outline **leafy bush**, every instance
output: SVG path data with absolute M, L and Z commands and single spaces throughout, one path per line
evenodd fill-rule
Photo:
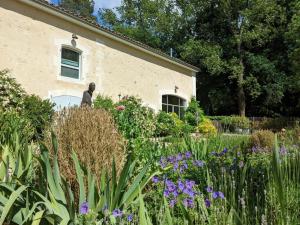
M 116 104 L 114 112 L 114 117 L 119 129 L 127 139 L 132 139 L 142 137 L 152 137 L 155 131 L 155 115 L 153 111 L 149 108 L 142 105 L 141 99 L 136 98 L 132 96 L 124 98 Z
M 31 140 L 34 134 L 34 128 L 33 128 L 29 119 L 25 117 L 20 116 L 20 113 L 14 110 L 6 111 L 4 111 L 0 110 L 0 144 L 3 143 L 7 143 L 13 137 L 14 133 L 19 134 L 21 140 L 19 142 L 23 144 Z
M 271 131 L 267 130 L 261 130 L 253 133 L 250 138 L 250 144 L 252 148 L 252 151 L 257 152 L 255 151 L 266 150 L 271 151 L 274 147 L 275 141 L 274 143 L 275 138 L 275 134 Z
M 293 118 L 280 117 L 276 118 L 260 118 L 256 120 L 253 121 L 252 124 L 253 129 L 259 130 L 263 129 L 264 130 L 271 130 L 275 132 L 279 131 L 284 128 L 286 129 L 290 128 L 291 129 L 296 127 L 300 125 L 300 118 Z
M 225 130 L 228 129 L 232 132 L 235 132 L 237 128 L 238 129 L 249 129 L 250 127 L 250 121 L 247 117 L 235 116 L 231 116 L 229 117 L 223 117 L 220 121 L 220 122 Z
M 204 117 L 204 112 L 200 107 L 200 106 L 195 97 L 192 97 L 187 108 L 185 112 L 184 119 L 185 122 L 186 120 L 186 123 L 192 126 L 196 127 L 199 123 L 203 121 Z
M 74 166 L 72 162 L 71 153 L 74 150 L 80 161 L 96 175 L 97 179 L 100 179 L 100 173 L 103 168 L 107 169 L 111 168 L 112 160 L 114 159 L 117 166 L 117 172 L 121 169 L 123 165 L 125 157 L 125 151 L 123 139 L 121 135 L 118 132 L 113 119 L 110 113 L 102 109 L 95 109 L 84 107 L 82 108 L 70 108 L 59 112 L 56 117 L 54 130 L 56 131 L 59 146 L 58 159 L 61 166 L 62 174 L 70 181 L 74 183 L 76 179 L 76 175 Z
M 39 97 L 34 95 L 27 95 L 21 87 L 14 78 L 11 78 L 8 71 L 6 70 L 0 72 L 0 110 L 5 111 L 14 111 L 14 115 L 16 118 L 15 124 L 16 123 L 24 121 L 31 124 L 27 126 L 32 126 L 34 130 L 32 135 L 28 140 L 35 139 L 35 140 L 43 137 L 43 132 L 47 126 L 51 123 L 54 112 L 53 108 L 54 104 L 53 104 L 48 100 L 43 100 Z M 24 136 L 29 137 L 27 132 L 28 136 L 24 135 Z
M 94 108 L 99 108 L 104 109 L 111 112 L 115 109 L 113 100 L 109 97 L 101 95 L 98 95 L 94 101 L 93 104 L 94 104 Z
M 172 113 L 169 115 L 171 115 L 174 125 L 171 129 L 171 134 L 175 136 L 182 136 L 183 134 L 183 129 L 185 125 L 185 123 L 181 120 L 180 119 L 176 113 Z
M 155 134 L 158 136 L 166 136 L 171 135 L 172 131 L 171 133 L 172 128 L 175 126 L 175 123 L 171 114 L 168 113 L 163 111 L 161 111 L 157 114 L 156 123 L 156 127 Z
M 12 109 L 20 109 L 22 105 L 23 101 L 23 97 L 25 94 L 25 92 L 21 87 L 16 81 L 15 79 L 10 77 L 9 72 L 8 70 L 3 70 L 1 71 L 0 72 L 0 108 L 7 110 Z
M 21 115 L 29 120 L 34 129 L 34 139 L 41 139 L 43 136 L 43 132 L 51 123 L 53 119 L 54 111 L 53 106 L 54 108 L 54 104 L 52 103 L 47 99 L 48 100 L 43 100 L 39 97 L 35 95 L 31 95 L 29 96 L 25 96 L 24 98 L 22 110 Z
M 160 111 L 157 116 L 156 130 L 155 133 L 158 136 L 167 136 L 171 135 L 176 136 L 183 136 L 184 134 L 188 134 L 194 131 L 194 127 L 188 124 L 181 120 L 180 119 L 176 113 L 167 113 L 163 111 Z
M 203 120 L 198 126 L 198 128 L 197 126 L 199 132 L 207 135 L 215 135 L 217 134 L 217 130 L 215 126 L 213 125 L 212 121 L 206 118 L 206 119 Z

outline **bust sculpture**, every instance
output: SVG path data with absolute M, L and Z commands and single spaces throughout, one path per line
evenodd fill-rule
M 84 91 L 83 94 L 82 100 L 81 102 L 81 106 L 87 106 L 91 107 L 92 105 L 92 95 L 95 89 L 95 83 L 93 82 L 89 84 L 89 86 L 88 90 Z

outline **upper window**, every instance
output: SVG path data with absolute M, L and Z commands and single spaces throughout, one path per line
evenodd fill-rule
M 80 53 L 76 51 L 66 48 L 62 48 L 61 55 L 61 76 L 77 79 L 81 78 L 80 77 Z
M 166 112 L 170 113 L 174 112 L 175 113 L 181 118 L 183 118 L 186 104 L 186 100 L 185 100 L 182 98 L 176 96 L 170 95 L 163 95 L 162 98 L 162 110 Z

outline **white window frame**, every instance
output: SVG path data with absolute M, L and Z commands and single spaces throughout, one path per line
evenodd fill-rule
M 82 79 L 82 51 L 79 49 L 66 45 L 62 45 L 60 52 L 60 78 L 64 80 L 75 81 L 81 81 Z M 62 53 L 63 49 L 67 49 L 75 52 L 79 54 L 79 66 L 77 67 L 72 66 L 68 65 L 62 63 Z M 62 66 L 77 70 L 78 68 L 78 78 L 73 78 L 65 76 L 62 75 L 62 70 L 61 68 Z
M 161 95 L 161 108 L 163 111 L 163 105 L 167 107 L 167 111 L 168 111 L 168 107 L 171 106 L 172 108 L 172 114 L 174 112 L 174 108 L 175 106 L 179 108 L 179 114 L 178 116 L 181 120 L 181 114 L 180 114 L 182 107 L 185 111 L 187 104 L 187 100 L 184 98 L 180 96 L 172 94 L 165 94 Z M 169 104 L 168 101 L 168 96 L 173 96 L 179 99 L 184 101 L 184 103 L 181 107 L 180 103 L 179 105 Z M 163 103 L 163 96 L 166 96 L 167 98 L 167 103 Z

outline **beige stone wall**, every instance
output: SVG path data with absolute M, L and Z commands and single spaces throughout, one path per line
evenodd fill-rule
M 10 69 L 17 80 L 25 88 L 27 92 L 37 94 L 44 98 L 60 95 L 69 95 L 81 97 L 82 91 L 86 89 L 89 82 L 94 81 L 96 85 L 96 92 L 118 99 L 118 95 L 135 95 L 141 97 L 146 104 L 157 110 L 161 108 L 161 94 L 174 94 L 175 85 L 179 87 L 176 95 L 189 99 L 193 94 L 193 85 L 194 79 L 191 71 L 131 47 L 69 22 L 65 20 L 24 4 L 17 0 L 0 0 L 0 70 L 6 68 Z M 60 76 L 60 59 L 62 46 L 72 46 L 71 42 L 73 33 L 77 34 L 76 48 L 82 51 L 82 68 L 80 80 L 68 79 Z

